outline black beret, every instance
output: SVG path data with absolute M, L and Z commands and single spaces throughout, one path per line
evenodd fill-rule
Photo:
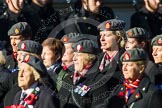
M 133 48 L 133 49 L 125 51 L 122 55 L 120 59 L 122 62 L 136 61 L 145 60 L 147 59 L 147 53 L 141 48 L 142 49 L 138 48 Z
M 158 35 L 153 38 L 151 42 L 151 46 L 162 46 L 162 34 L 160 35 Z
M 8 37 L 9 36 L 13 35 L 14 36 L 28 34 L 32 34 L 32 31 L 30 25 L 26 22 L 19 22 L 15 24 L 9 29 L 8 33 Z
M 115 19 L 112 19 L 105 21 L 101 23 L 98 27 L 99 30 L 102 31 L 112 31 L 123 30 L 125 26 L 125 22 L 122 20 Z
M 61 42 L 62 41 L 65 43 L 74 43 L 74 38 L 79 37 L 79 34 L 77 33 L 70 33 L 65 35 L 61 38 Z
M 28 64 L 38 71 L 41 76 L 46 74 L 47 72 L 47 70 L 41 59 L 38 58 L 34 56 L 30 55 L 25 55 L 22 61 L 23 62 Z
M 37 42 L 30 40 L 26 40 L 24 41 L 20 41 L 18 44 L 18 51 L 25 51 L 30 53 L 34 53 L 38 55 L 41 55 L 43 47 L 42 49 L 42 45 Z
M 98 52 L 98 48 L 99 49 L 97 44 L 95 44 L 97 43 L 92 40 L 82 40 L 78 42 L 77 42 L 72 45 L 72 47 L 74 51 L 74 52 L 85 53 L 95 54 L 95 56 Z
M 133 27 L 135 28 L 132 28 L 126 31 L 126 34 L 127 38 L 135 38 L 144 39 L 148 39 L 148 34 L 143 28 L 137 27 Z
M 97 36 L 92 35 L 88 34 L 80 34 L 74 35 L 75 33 L 72 35 L 71 36 L 72 33 L 69 34 L 71 35 L 65 35 L 61 40 L 65 43 L 74 43 L 78 42 L 82 40 L 92 40 L 96 42 L 97 44 L 98 42 Z

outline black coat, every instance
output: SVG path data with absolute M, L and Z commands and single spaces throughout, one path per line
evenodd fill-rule
M 111 95 L 101 104 L 96 107 L 99 108 L 161 108 L 162 106 L 162 92 L 158 89 L 151 83 L 150 82 L 148 78 L 144 77 L 141 81 L 138 87 L 134 93 L 129 97 L 127 104 L 125 101 L 125 95 L 126 89 L 124 85 L 122 84 L 115 88 Z
M 95 108 L 96 105 L 103 102 L 103 101 L 110 93 L 117 84 L 119 84 L 119 77 L 121 78 L 120 72 L 114 72 L 114 61 L 108 65 L 106 71 L 110 71 L 106 73 L 108 74 L 104 74 L 99 72 L 97 62 L 90 68 L 84 78 L 81 78 L 77 84 L 75 85 L 74 86 L 72 80 L 73 82 L 72 74 L 67 76 L 63 81 L 64 81 L 60 90 L 58 94 L 59 94 L 60 100 L 61 108 Z M 90 88 L 90 89 L 85 96 L 82 96 L 74 92 L 74 89 L 77 88 L 76 86 L 82 83 L 84 85 L 89 86 Z
M 38 95 L 38 99 L 34 105 L 33 104 L 33 108 L 59 108 L 59 102 L 54 93 L 53 95 L 53 92 L 48 90 L 50 88 L 43 86 L 39 86 L 40 88 L 40 94 Z M 14 100 L 13 104 L 19 104 L 20 102 L 20 98 L 22 91 L 18 91 L 20 92 L 17 92 L 14 98 Z
M 130 28 L 137 27 L 141 27 L 147 30 L 151 35 L 150 39 L 151 38 L 152 38 L 157 35 L 162 33 L 162 29 L 161 31 L 162 25 L 162 18 L 161 20 L 162 14 L 158 13 L 159 12 L 152 13 L 147 10 L 146 9 L 145 7 L 143 8 L 142 9 L 135 13 L 131 16 L 131 23 Z
M 77 85 L 73 85 L 73 73 L 69 73 L 69 75 L 67 75 L 63 81 L 62 86 L 59 92 L 58 93 L 60 101 L 61 108 L 86 108 L 91 106 L 93 100 L 92 99 L 93 94 L 92 93 L 90 88 L 90 91 L 84 96 L 82 96 L 74 92 L 74 90 L 77 86 L 78 85 L 81 83 L 84 85 L 88 86 L 92 86 L 91 85 L 94 80 L 94 76 L 98 73 L 97 71 L 96 64 L 92 66 L 88 71 L 85 76 L 86 77 L 81 77 L 79 81 L 75 84 Z
M 82 8 L 79 9 L 71 14 L 68 19 L 69 20 L 66 24 L 66 26 L 64 30 L 65 34 L 67 34 L 73 32 L 83 34 L 89 34 L 98 36 L 99 34 L 99 30 L 98 32 L 97 27 L 100 23 L 109 19 L 113 19 L 114 18 L 114 14 L 111 8 L 107 7 L 101 7 L 99 13 L 97 14 L 90 12 L 86 10 Z M 73 20 L 72 20 L 69 19 L 73 18 Z
M 4 65 L 0 65 L 0 83 L 4 82 L 7 78 L 8 76 L 9 78 L 10 72 L 6 67 L 5 69 Z

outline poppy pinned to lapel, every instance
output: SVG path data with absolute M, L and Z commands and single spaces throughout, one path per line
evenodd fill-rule
M 137 97 L 137 99 L 141 97 L 141 96 L 138 92 L 135 96 L 136 99 Z
M 122 91 L 120 91 L 118 95 L 121 99 L 122 98 L 125 96 L 125 93 Z
M 11 106 L 7 106 L 4 108 L 26 108 L 22 105 L 12 105 Z

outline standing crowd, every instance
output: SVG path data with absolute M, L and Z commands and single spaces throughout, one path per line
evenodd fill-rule
M 162 18 L 162 5 L 160 4 L 160 0 L 144 0 L 144 7 L 135 13 L 130 18 L 131 24 L 129 29 L 125 31 L 125 21 L 120 18 L 115 18 L 115 14 L 111 8 L 104 6 L 102 6 L 103 2 L 102 0 L 79 0 L 72 6 L 62 10 L 64 14 L 62 14 L 60 10 L 55 10 L 53 4 L 53 0 L 5 0 L 7 7 L 0 16 L 0 99 L 0 108 L 161 108 L 162 106 L 162 26 L 161 22 Z

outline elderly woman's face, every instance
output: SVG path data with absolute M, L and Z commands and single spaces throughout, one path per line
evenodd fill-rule
M 33 72 L 29 66 L 30 65 L 26 65 L 28 64 L 21 62 L 23 63 L 19 63 L 19 70 L 20 68 L 18 75 L 18 85 L 21 89 L 25 90 L 29 88 L 30 86 L 36 82 Z
M 88 54 L 84 53 L 80 53 L 74 52 L 74 57 L 73 58 L 75 71 L 81 72 L 89 63 L 89 59 L 88 56 L 89 58 Z
M 157 65 L 157 63 L 162 63 L 162 47 L 160 46 L 153 46 L 152 49 L 152 55 L 154 59 L 154 61 Z
M 122 64 L 122 71 L 125 79 L 129 80 L 130 81 L 134 81 L 141 76 L 141 75 L 143 71 L 143 67 L 142 69 L 141 65 L 139 65 L 135 62 L 122 62 L 123 66 Z

